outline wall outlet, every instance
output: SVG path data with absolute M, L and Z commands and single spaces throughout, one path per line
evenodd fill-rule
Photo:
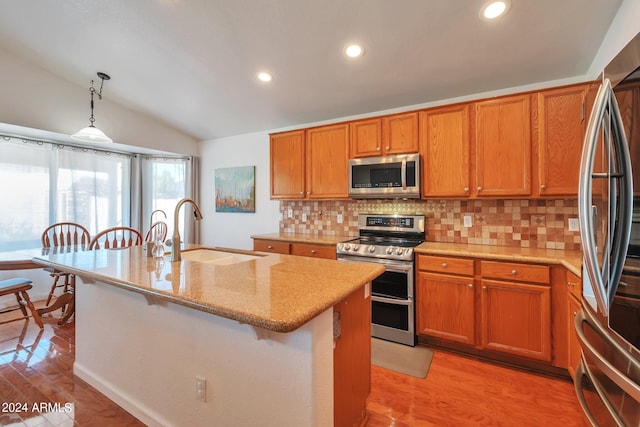
M 463 218 L 463 223 L 464 227 L 472 227 L 473 225 L 473 217 L 470 215 L 464 215 Z
M 302 215 L 302 221 L 305 222 L 307 221 L 307 215 L 308 214 L 304 213 Z
M 579 222 L 578 218 L 569 218 L 568 221 L 568 227 L 569 231 L 579 231 Z
M 287 211 L 287 218 L 292 218 L 293 216 L 293 212 L 292 208 L 288 208 Z
M 206 402 L 206 379 L 202 377 L 196 377 L 196 399 L 202 402 Z
M 337 214 L 337 223 L 339 224 L 343 223 L 343 215 L 341 214 Z
M 283 219 L 283 214 L 281 211 L 279 214 L 279 220 L 282 221 Z

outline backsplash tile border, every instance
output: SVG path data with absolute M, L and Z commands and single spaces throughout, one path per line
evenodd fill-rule
M 580 232 L 568 231 L 568 219 L 578 217 L 577 199 L 551 199 L 549 200 L 347 200 L 325 201 L 280 201 L 280 231 L 284 232 L 308 234 L 358 236 L 357 218 L 359 213 L 381 213 L 424 214 L 426 218 L 426 237 L 427 241 L 489 245 L 572 250 L 580 250 Z M 463 222 L 467 215 L 472 217 L 473 225 L 465 228 Z M 343 223 L 338 223 L 337 218 L 340 213 L 343 217 Z M 292 217 L 288 219 L 287 210 L 292 209 Z M 303 213 L 308 218 L 302 222 Z

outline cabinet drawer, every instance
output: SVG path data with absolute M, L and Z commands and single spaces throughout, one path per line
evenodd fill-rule
M 254 250 L 259 251 L 276 253 L 285 254 L 289 254 L 290 247 L 290 243 L 281 241 L 271 240 L 262 240 L 254 239 Z
M 528 282 L 546 284 L 550 283 L 550 273 L 549 266 L 528 264 L 501 262 L 485 261 L 481 261 L 481 273 L 483 278 L 491 278 L 503 280 Z
M 567 271 L 567 284 L 568 292 L 579 300 L 581 300 L 582 294 L 582 282 L 581 278 L 571 272 Z
M 425 255 L 418 255 L 418 270 L 460 275 L 473 276 L 474 272 L 474 259 L 469 259 L 439 256 Z
M 291 255 L 305 256 L 312 257 L 331 259 L 336 259 L 336 247 L 332 245 L 316 245 L 293 243 L 291 246 Z

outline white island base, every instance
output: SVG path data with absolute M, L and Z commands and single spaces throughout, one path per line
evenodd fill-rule
M 76 354 L 74 373 L 149 426 L 330 426 L 334 424 L 333 389 L 333 309 L 328 309 L 295 331 L 287 333 L 268 332 L 263 340 L 258 338 L 254 327 L 221 317 L 172 303 L 150 304 L 144 295 L 103 283 L 83 283 L 80 277 L 76 287 Z M 199 400 L 196 383 L 198 378 L 206 380 L 205 401 Z

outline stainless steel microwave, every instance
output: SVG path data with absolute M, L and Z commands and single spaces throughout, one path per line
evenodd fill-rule
M 416 154 L 396 155 L 353 159 L 349 160 L 349 196 L 353 198 L 420 198 L 420 154 Z

